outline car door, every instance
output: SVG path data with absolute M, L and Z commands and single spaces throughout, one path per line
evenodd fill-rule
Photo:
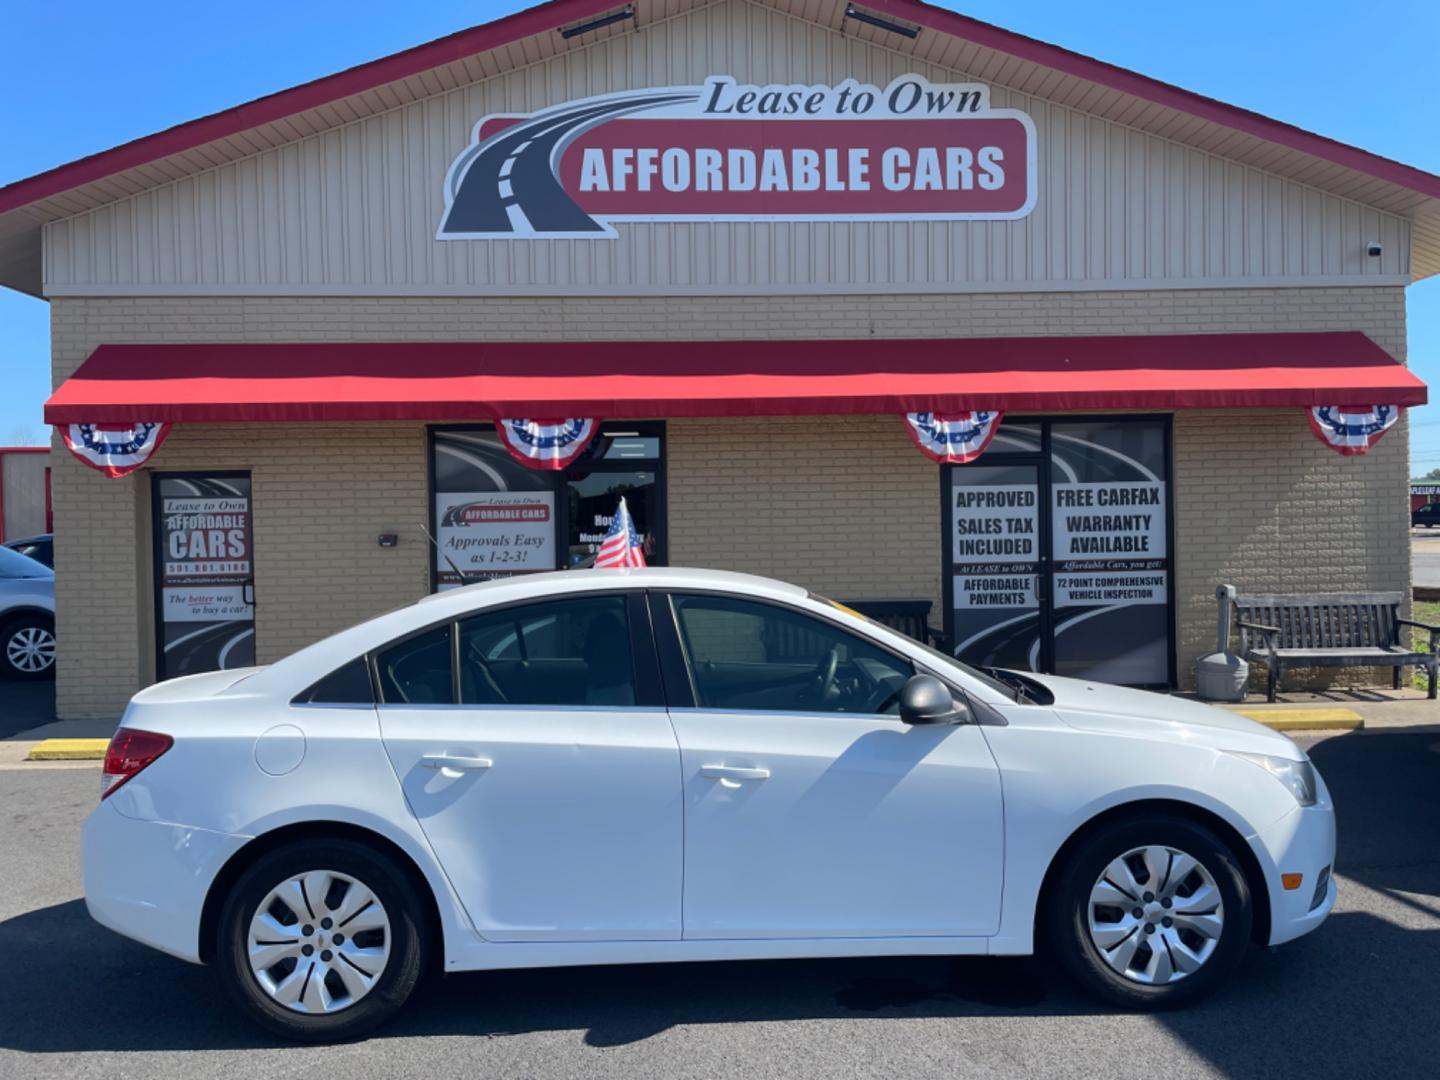
M 581 594 L 482 611 L 396 642 L 374 654 L 383 740 L 411 808 L 481 935 L 492 941 L 666 940 L 681 936 L 682 813 L 678 747 L 662 701 L 646 606 L 640 593 Z
M 898 719 L 897 692 L 914 670 L 908 659 L 836 622 L 780 604 L 715 593 L 652 594 L 652 612 L 662 652 L 685 789 L 684 932 L 687 939 L 990 935 L 998 930 L 1003 856 L 1002 799 L 998 769 L 978 726 L 907 726 Z

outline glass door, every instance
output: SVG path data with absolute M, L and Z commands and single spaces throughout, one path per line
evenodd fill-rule
M 1173 617 L 1170 581 L 1170 426 L 1168 417 L 1116 417 L 1091 419 L 1030 420 L 1002 426 L 986 453 L 976 463 L 942 469 L 947 566 L 945 578 L 946 628 L 957 656 L 975 666 L 998 666 L 1138 686 L 1174 686 Z
M 154 540 L 157 676 L 161 680 L 193 673 L 250 666 L 255 663 L 255 609 L 251 483 L 249 472 L 219 473 L 164 473 L 152 475 L 152 533 Z
M 1048 429 L 1053 580 L 1053 668 L 1055 674 L 1136 686 L 1171 685 L 1168 456 L 1168 421 L 1161 419 L 1053 423 Z

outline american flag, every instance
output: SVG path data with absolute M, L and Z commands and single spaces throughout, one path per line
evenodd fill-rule
M 636 530 L 625 501 L 622 496 L 609 530 L 602 541 L 593 564 L 595 569 L 610 568 L 642 567 L 646 566 L 642 542 Z

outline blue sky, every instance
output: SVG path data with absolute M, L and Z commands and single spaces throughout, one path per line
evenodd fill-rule
M 378 0 L 253 0 L 242 6 L 136 0 L 128 4 L 75 0 L 65 4 L 7 4 L 6 76 L 14 92 L 0 116 L 0 185 L 151 132 L 531 6 L 530 0 L 440 0 L 399 6 Z M 1360 8 L 1335 0 L 1214 0 L 1204 4 L 1163 4 L 1148 0 L 1111 0 L 1102 4 L 1035 0 L 1023 5 L 997 0 L 941 0 L 957 11 L 1079 51 L 1426 169 L 1440 173 L 1440 85 L 1434 77 L 1435 47 L 1440 38 L 1440 5 L 1431 0 L 1374 0 Z M 0 443 L 45 441 L 40 409 L 49 389 L 48 307 L 44 302 L 0 289 Z M 1440 278 L 1408 289 L 1410 362 L 1425 381 L 1440 386 Z M 1412 473 L 1440 467 L 1440 410 L 1425 408 L 1412 416 Z

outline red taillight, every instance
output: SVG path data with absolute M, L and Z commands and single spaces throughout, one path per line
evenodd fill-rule
M 107 748 L 102 775 L 102 800 L 163 755 L 173 744 L 173 738 L 169 735 L 122 727 L 116 731 Z

